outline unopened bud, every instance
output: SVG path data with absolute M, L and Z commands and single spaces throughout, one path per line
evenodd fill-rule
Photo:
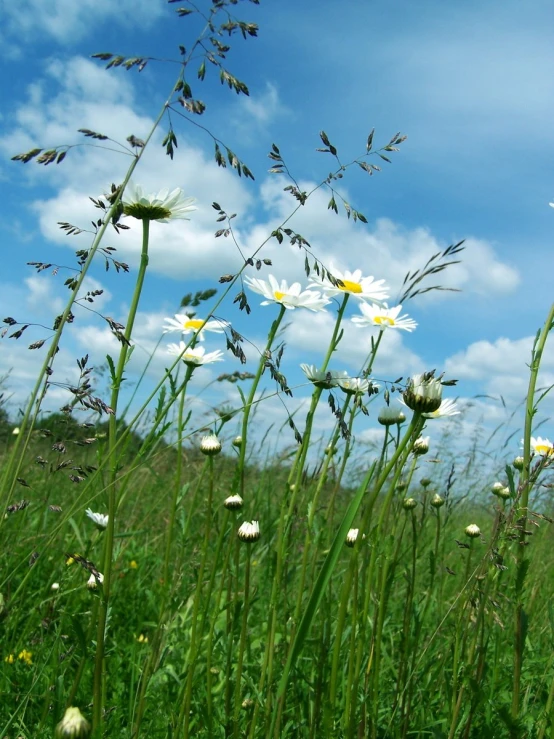
M 406 498 L 403 502 L 403 508 L 406 510 L 413 510 L 417 505 L 417 501 L 413 498 Z
M 200 444 L 200 449 L 202 453 L 208 456 L 215 456 L 221 452 L 221 443 L 215 434 L 211 434 L 203 437 Z
M 473 524 L 469 524 L 465 529 L 465 534 L 470 538 L 476 538 L 480 536 L 481 532 L 480 528 L 477 525 Z
M 435 494 L 431 500 L 430 505 L 435 508 L 439 508 L 443 506 L 445 502 L 444 498 L 442 498 L 439 494 Z

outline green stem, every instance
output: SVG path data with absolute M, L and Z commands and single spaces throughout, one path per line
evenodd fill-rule
M 109 421 L 109 455 L 111 468 L 108 495 L 108 522 L 104 542 L 104 559 L 103 572 L 104 578 L 101 601 L 99 611 L 95 660 L 93 694 L 93 729 L 95 736 L 102 737 L 103 711 L 103 697 L 105 689 L 105 644 L 107 617 L 110 596 L 116 509 L 117 511 L 117 490 L 118 458 L 115 452 L 117 440 L 117 407 L 134 324 L 148 264 L 149 220 L 143 220 L 143 235 L 140 266 L 130 308 L 113 384 L 110 404 L 112 411 Z
M 248 617 L 250 592 L 251 545 L 247 544 L 247 552 L 245 572 L 244 593 L 244 600 L 242 610 L 242 621 L 238 657 L 237 662 L 235 688 L 235 701 L 233 722 L 234 726 L 234 738 L 238 739 L 239 735 L 239 716 L 242 703 L 242 691 L 241 687 L 244 656 L 246 641 Z

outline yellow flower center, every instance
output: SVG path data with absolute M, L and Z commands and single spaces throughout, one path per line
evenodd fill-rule
M 276 291 L 274 293 L 275 300 L 279 302 L 284 298 L 286 294 L 282 292 Z
M 375 316 L 374 321 L 374 323 L 378 325 L 389 326 L 394 326 L 396 321 L 392 318 L 388 316 Z
M 347 280 L 342 279 L 339 281 L 343 284 L 337 286 L 339 289 L 343 291 L 357 294 L 362 293 L 362 286 L 358 283 Z
M 204 323 L 205 322 L 201 319 L 190 319 L 186 321 L 185 321 L 183 325 L 184 329 L 191 329 L 195 331 L 197 331 L 201 328 Z
M 554 449 L 551 447 L 544 444 L 540 444 L 535 446 L 535 450 L 537 454 L 546 456 L 554 454 Z

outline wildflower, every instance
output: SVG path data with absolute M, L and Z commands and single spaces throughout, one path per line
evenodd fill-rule
M 14 427 L 12 431 L 12 435 L 16 436 L 19 435 L 20 431 L 20 428 L 18 427 Z
M 349 376 L 346 371 L 318 370 L 314 365 L 302 364 L 300 366 L 309 381 L 313 383 L 317 387 L 323 389 L 330 389 L 337 386 L 340 379 L 345 379 Z
M 324 451 L 326 455 L 333 456 L 337 453 L 338 450 L 336 446 L 328 445 L 325 449 Z
M 409 380 L 406 389 L 403 394 L 403 399 L 405 403 L 411 410 L 423 413 L 432 413 L 438 410 L 441 404 L 442 386 L 440 379 L 434 378 L 433 373 L 416 374 Z
M 554 444 L 547 439 L 543 439 L 542 437 L 531 437 L 530 444 L 531 442 L 531 448 L 535 454 L 542 456 L 549 456 L 554 454 Z
M 241 447 L 243 442 L 242 437 L 243 436 L 236 436 L 232 441 L 232 446 L 236 448 L 240 448 Z
M 522 456 L 518 456 L 513 460 L 512 464 L 515 469 L 519 471 L 523 470 L 524 466 L 524 457 Z
M 254 706 L 254 702 L 252 698 L 247 698 L 243 700 L 241 705 L 244 710 L 248 710 L 252 708 Z
M 412 451 L 413 455 L 419 456 L 427 454 L 429 450 L 430 441 L 430 437 L 429 436 L 425 437 L 419 437 L 414 443 Z
M 358 327 L 375 326 L 382 331 L 388 328 L 402 329 L 411 332 L 417 327 L 417 323 L 407 315 L 399 316 L 402 306 L 400 305 L 390 308 L 385 302 L 382 307 L 376 304 L 369 304 L 364 302 L 360 302 L 359 306 L 362 316 L 355 316 L 351 319 Z
M 257 541 L 260 537 L 260 532 L 259 525 L 258 521 L 254 521 L 250 522 L 243 522 L 238 530 L 238 536 L 240 540 L 245 542 L 250 543 Z
M 398 407 L 384 406 L 379 412 L 377 420 L 382 426 L 389 426 L 397 424 L 400 425 L 405 422 L 406 418 L 405 414 Z
M 99 530 L 103 530 L 107 528 L 109 516 L 104 514 L 94 512 L 89 508 L 85 510 L 86 514 L 93 522 Z
M 204 339 L 204 332 L 223 333 L 225 328 L 228 324 L 223 321 L 216 319 L 205 321 L 204 319 L 198 318 L 184 314 L 175 314 L 174 318 L 165 318 L 166 323 L 163 328 L 164 333 L 177 331 L 182 333 L 184 336 L 192 333 L 196 334 L 196 338 L 202 342 Z
M 190 197 L 186 198 L 180 188 L 176 188 L 170 192 L 165 188 L 158 192 L 145 195 L 142 186 L 128 183 L 121 200 L 124 214 L 140 220 L 156 221 L 164 223 L 177 219 L 190 220 L 187 215 L 196 209 L 192 204 L 195 199 Z
M 500 491 L 504 489 L 505 485 L 501 482 L 497 481 L 491 486 L 491 493 L 494 495 L 498 495 Z
M 338 380 L 338 386 L 347 394 L 355 395 L 367 393 L 371 387 L 373 387 L 372 383 L 368 380 L 364 378 L 356 378 L 358 377 L 351 378 L 347 377 Z
M 57 739 L 86 739 L 90 734 L 91 728 L 89 722 L 83 716 L 78 708 L 74 707 L 70 707 L 66 709 L 63 719 L 58 724 L 56 728 L 56 735 Z
M 206 353 L 203 346 L 186 348 L 186 343 L 182 341 L 178 344 L 169 344 L 167 348 L 168 353 L 175 356 L 179 356 L 185 364 L 190 367 L 195 367 L 219 361 L 223 361 L 223 353 L 219 350 Z
M 408 484 L 407 481 L 403 480 L 399 480 L 396 485 L 396 489 L 398 492 L 402 492 L 408 488 Z
M 60 585 L 58 582 L 54 582 L 51 586 L 51 590 L 56 592 L 57 591 L 60 589 Z
M 129 564 L 129 567 L 132 569 L 137 569 L 138 567 L 138 565 L 136 561 L 135 560 L 131 560 Z
M 477 525 L 473 524 L 469 524 L 465 529 L 465 534 L 470 538 L 475 538 L 479 537 L 481 533 L 480 529 Z
M 427 478 L 422 478 L 420 482 L 421 486 L 425 488 L 426 489 L 431 483 L 432 482 L 431 479 Z
M 87 582 L 87 588 L 90 590 L 96 590 L 99 584 L 102 585 L 104 580 L 104 577 L 102 573 L 97 573 L 97 575 L 91 574 Z
M 314 312 L 322 311 L 330 301 L 323 295 L 319 291 L 309 290 L 302 291 L 300 283 L 296 282 L 289 287 L 284 279 L 279 284 L 273 275 L 268 275 L 268 282 L 258 278 L 245 277 L 245 282 L 250 289 L 266 298 L 260 305 L 268 305 L 272 303 L 278 303 L 290 310 L 301 307 L 306 308 Z
M 444 498 L 439 495 L 440 494 L 435 494 L 431 500 L 430 505 L 435 508 L 439 508 L 443 506 L 445 502 Z
M 422 414 L 424 418 L 438 418 L 447 417 L 451 416 L 458 415 L 460 412 L 456 403 L 451 399 L 443 399 L 438 409 L 432 412 L 428 412 Z
M 9 664 L 13 664 L 15 661 L 15 657 L 12 653 L 5 657 L 4 661 Z
M 383 280 L 375 280 L 373 276 L 363 277 L 360 269 L 353 272 L 345 271 L 344 273 L 334 268 L 330 270 L 335 279 L 339 281 L 339 284 L 334 285 L 326 277 L 312 276 L 311 285 L 319 287 L 324 290 L 325 294 L 331 297 L 347 293 L 359 298 L 380 302 L 388 297 L 388 291 Z
M 241 496 L 237 494 L 233 495 L 229 496 L 224 500 L 224 507 L 230 510 L 237 510 L 243 507 L 243 500 Z
M 417 502 L 415 499 L 410 497 L 410 498 L 405 498 L 402 505 L 405 510 L 412 510 L 417 506 Z
M 210 434 L 202 438 L 200 445 L 200 449 L 203 454 L 207 456 L 213 456 L 219 454 L 221 451 L 222 446 L 221 443 L 215 434 Z
M 138 642 L 141 643 L 145 644 L 149 641 L 147 636 L 146 636 L 141 633 L 137 639 Z
M 345 543 L 347 547 L 353 548 L 355 545 L 359 535 L 359 528 L 350 528 L 346 536 Z M 362 537 L 362 539 L 365 539 L 365 533 Z
M 508 500 L 511 496 L 510 489 L 508 486 L 506 486 L 496 492 L 496 495 L 500 498 L 504 500 Z
M 18 659 L 24 662 L 28 665 L 32 665 L 32 654 L 29 650 L 23 649 L 18 655 Z

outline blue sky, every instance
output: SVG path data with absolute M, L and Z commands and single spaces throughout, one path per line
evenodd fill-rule
M 325 130 L 345 162 L 363 153 L 368 132 L 375 127 L 375 144 L 384 144 L 399 130 L 409 138 L 374 178 L 353 170 L 340 185 L 343 195 L 368 218 L 368 225 L 354 224 L 327 211 L 328 196 L 315 197 L 294 222 L 323 263 L 387 279 L 393 303 L 407 270 L 420 268 L 433 252 L 466 238 L 463 264 L 448 271 L 442 282 L 462 292 L 432 294 L 403 306 L 420 324 L 414 334 L 387 334 L 374 374 L 387 380 L 435 367 L 460 381 L 456 393 L 467 413 L 453 421 L 469 436 L 482 425 L 492 428 L 504 421 L 525 395 L 531 343 L 552 302 L 553 157 L 554 55 L 551 42 L 554 14 L 552 3 L 538 0 L 524 14 L 520 2 L 375 2 L 367 0 L 261 2 L 259 6 L 244 2 L 235 7 L 237 16 L 260 25 L 259 39 L 234 39 L 227 67 L 250 87 L 250 98 L 237 97 L 208 72 L 204 85 L 192 74 L 195 95 L 208 104 L 201 122 L 233 149 L 257 176 L 253 184 L 215 166 L 211 141 L 205 134 L 173 117 L 180 146 L 173 163 L 162 153 L 163 123 L 134 178 L 148 189 L 179 186 L 197 199 L 198 210 L 191 221 L 153 227 L 150 270 L 136 336 L 139 347 L 131 369 L 135 371 L 158 340 L 164 316 L 174 314 L 184 293 L 214 286 L 220 274 L 236 271 L 241 261 L 231 244 L 215 238 L 213 200 L 237 215 L 235 228 L 247 253 L 254 250 L 292 206 L 281 179 L 268 174 L 267 151 L 275 141 L 296 178 L 308 187 L 326 177 L 332 160 L 314 150 L 321 145 L 317 132 Z M 84 143 L 76 129 L 90 127 L 123 142 L 129 134 L 144 137 L 176 78 L 176 65 L 151 62 L 142 73 L 105 69 L 89 56 L 100 51 L 178 59 L 178 44 L 189 44 L 195 19 L 175 17 L 175 6 L 156 0 L 83 0 L 23 0 L 5 6 L 1 43 L 3 64 L 0 163 L 2 264 L 0 300 L 2 314 L 49 325 L 65 299 L 62 275 L 36 274 L 25 263 L 39 260 L 72 266 L 72 249 L 87 247 L 89 236 L 65 237 L 56 225 L 58 220 L 86 226 L 96 215 L 87 196 L 97 197 L 126 171 L 127 158 L 90 147 L 72 150 L 62 165 L 17 164 L 9 157 L 36 146 Z M 285 373 L 291 383 L 302 383 L 299 362 L 318 362 L 325 350 L 334 319 L 296 310 L 286 334 Z M 75 378 L 75 357 L 89 352 L 96 366 L 102 366 L 112 338 L 92 314 L 81 313 L 68 332 L 59 356 L 59 377 Z M 23 402 L 40 360 L 24 343 L 4 338 L 0 345 L 0 372 L 12 371 L 8 385 L 14 409 Z M 105 274 L 100 263 L 87 287 L 106 290 L 97 308 L 124 322 L 134 275 Z M 249 295 L 254 314 L 247 320 L 229 302 L 220 312 L 260 348 L 276 310 L 258 307 L 258 297 Z M 296 249 L 271 243 L 262 255 L 273 259 L 275 276 L 303 281 L 303 255 Z M 354 372 L 367 351 L 369 336 L 350 324 L 333 366 Z M 121 259 L 136 267 L 140 234 L 136 228 L 119 238 L 110 236 L 106 243 L 117 247 Z M 197 393 L 219 373 L 242 369 L 231 356 L 222 363 L 195 373 Z M 235 388 L 218 385 L 203 393 L 207 405 L 237 398 Z M 554 383 L 554 350 L 547 348 L 540 384 Z M 271 400 L 263 405 L 267 422 L 282 420 L 282 405 Z M 153 382 L 167 363 L 162 344 L 148 379 Z M 309 393 L 305 386 L 288 405 L 294 410 Z M 370 421 L 358 429 L 358 438 L 373 438 Z M 63 393 L 52 392 L 49 408 L 63 403 Z M 46 332 L 29 328 L 29 339 L 41 338 Z M 546 400 L 538 420 L 552 412 Z M 211 337 L 207 349 L 219 348 L 217 337 Z M 321 416 L 322 430 L 332 421 Z

